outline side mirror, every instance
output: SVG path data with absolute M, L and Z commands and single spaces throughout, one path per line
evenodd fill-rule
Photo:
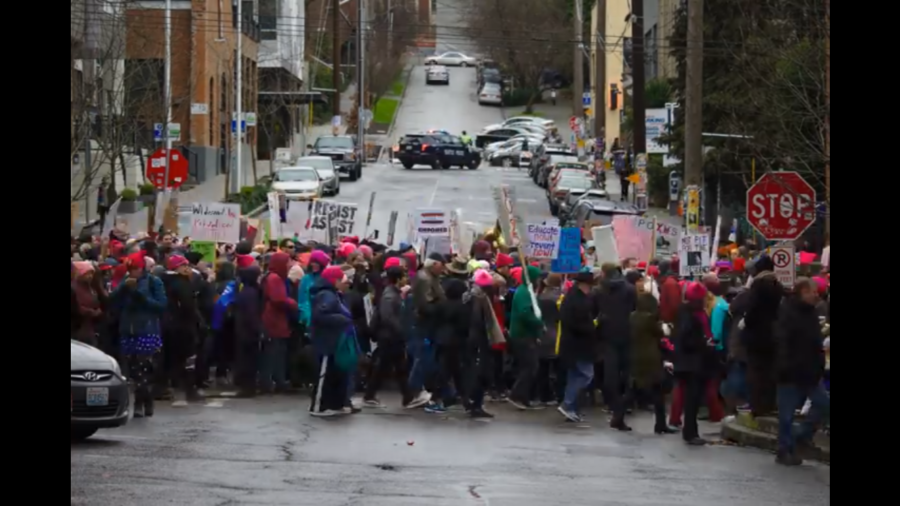
M 307 144 L 307 149 L 313 149 L 313 145 L 311 144 Z

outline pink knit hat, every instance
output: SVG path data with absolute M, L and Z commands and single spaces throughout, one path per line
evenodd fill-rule
M 691 282 L 687 287 L 685 294 L 685 299 L 690 302 L 702 301 L 706 296 L 707 292 L 707 288 L 703 284 L 699 282 Z
M 350 255 L 356 251 L 356 246 L 353 244 L 348 242 L 344 242 L 337 248 L 336 256 L 340 258 L 346 258 Z
M 336 266 L 329 266 L 322 271 L 321 277 L 329 282 L 329 283 L 334 284 L 344 279 L 345 275 L 343 271 L 340 267 Z
M 484 288 L 488 287 L 492 287 L 494 282 L 493 277 L 489 272 L 483 269 L 479 269 L 474 272 L 473 277 L 473 281 L 475 285 Z
M 385 260 L 384 265 L 384 269 L 385 271 L 390 268 L 395 267 L 400 267 L 402 266 L 400 257 L 390 257 Z
M 372 260 L 374 253 L 371 247 L 367 245 L 362 245 L 358 247 L 357 251 L 361 253 L 365 260 Z
M 310 253 L 309 262 L 319 264 L 323 269 L 330 264 L 330 259 L 328 255 L 323 251 L 319 250 L 315 250 Z

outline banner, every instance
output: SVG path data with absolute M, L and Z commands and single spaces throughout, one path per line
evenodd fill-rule
M 527 255 L 532 258 L 540 260 L 557 258 L 560 246 L 560 229 L 558 226 L 535 224 L 528 224 L 526 230 L 529 246 L 527 249 Z
M 193 241 L 209 241 L 235 244 L 240 241 L 240 204 L 214 203 L 192 204 L 191 227 L 191 232 L 190 236 Z
M 581 231 L 577 228 L 564 228 L 560 230 L 558 253 L 557 258 L 553 259 L 551 263 L 551 271 L 555 273 L 576 273 L 582 268 L 581 255 Z
M 701 276 L 710 271 L 710 236 L 704 233 L 698 234 L 684 234 L 679 242 L 678 254 L 679 258 L 679 276 L 684 277 Z

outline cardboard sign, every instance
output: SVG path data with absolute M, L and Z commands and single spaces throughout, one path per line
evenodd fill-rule
M 710 271 L 710 240 L 709 235 L 702 233 L 700 234 L 687 234 L 683 235 L 679 243 L 679 274 L 682 278 L 702 276 Z
M 591 229 L 592 241 L 595 247 L 595 261 L 598 267 L 604 263 L 609 263 L 620 264 L 621 258 L 615 238 L 614 229 L 612 225 L 596 227 Z
M 354 229 L 357 211 L 357 205 L 330 201 L 316 200 L 313 205 L 312 216 L 310 228 L 316 231 L 323 231 L 333 237 L 330 238 L 332 242 L 341 236 L 352 235 Z
M 190 246 L 191 251 L 199 253 L 203 255 L 202 261 L 214 266 L 216 258 L 217 243 L 210 241 L 199 241 L 193 240 Z
M 576 273 L 582 268 L 581 255 L 581 231 L 577 228 L 564 228 L 560 230 L 559 246 L 557 258 L 553 259 L 551 263 L 551 271 L 555 273 Z
M 416 233 L 419 238 L 440 237 L 450 237 L 450 219 L 447 213 L 439 209 L 419 209 L 416 213 Z
M 560 238 L 560 227 L 550 225 L 532 224 L 528 224 L 526 230 L 529 243 L 527 254 L 530 257 L 538 260 L 553 259 L 557 258 L 559 252 Z
M 207 241 L 237 244 L 240 240 L 240 204 L 212 203 L 192 204 L 191 229 L 190 237 L 195 241 Z

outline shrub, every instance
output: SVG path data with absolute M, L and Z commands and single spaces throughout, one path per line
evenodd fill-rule
M 522 107 L 528 105 L 529 102 L 534 94 L 539 92 L 535 90 L 526 88 L 515 88 L 517 89 L 503 92 L 503 107 Z
M 155 195 L 156 189 L 154 185 L 150 182 L 146 182 L 139 186 L 139 194 L 142 196 Z
M 137 191 L 131 188 L 124 188 L 121 192 L 119 196 L 124 201 L 133 201 L 137 200 L 138 195 Z
M 262 183 L 255 186 L 246 186 L 242 187 L 239 193 L 229 195 L 225 202 L 234 203 L 239 203 L 241 207 L 241 213 L 245 214 L 267 203 L 267 193 L 270 189 L 268 184 Z
M 647 191 L 648 191 L 649 204 L 654 207 L 667 207 L 669 196 L 668 182 L 670 169 L 663 166 L 663 155 L 648 155 L 647 173 L 648 181 Z

